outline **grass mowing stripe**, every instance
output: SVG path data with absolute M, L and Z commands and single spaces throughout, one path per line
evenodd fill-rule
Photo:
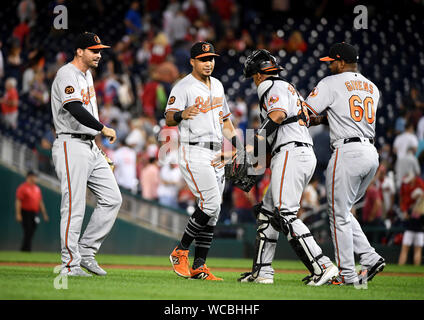
M 68 290 L 58 290 L 54 288 L 54 280 L 57 275 L 52 272 L 52 268 L 14 267 L 1 266 L 0 271 L 0 299 L 32 299 L 87 300 L 96 299 L 107 300 L 111 299 L 120 300 L 124 299 L 159 300 L 291 300 L 339 300 L 364 299 L 368 300 L 407 299 L 423 299 L 424 278 L 396 277 L 376 277 L 368 286 L 368 290 L 358 290 L 353 287 L 339 287 L 335 286 L 309 287 L 302 284 L 297 274 L 276 274 L 274 285 L 263 285 L 252 283 L 240 283 L 236 281 L 239 273 L 229 272 L 216 272 L 216 275 L 224 278 L 224 282 L 219 282 L 183 279 L 175 275 L 172 271 L 154 270 L 109 270 L 107 277 L 74 278 L 68 277 Z

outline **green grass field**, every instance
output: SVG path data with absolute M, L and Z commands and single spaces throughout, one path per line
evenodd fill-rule
M 424 267 L 388 265 L 382 274 L 375 277 L 366 290 L 359 290 L 353 287 L 324 286 L 320 287 L 307 287 L 300 280 L 307 274 L 303 265 L 296 261 L 275 261 L 272 266 L 277 270 L 274 285 L 265 285 L 250 283 L 240 283 L 236 281 L 241 271 L 248 271 L 251 265 L 251 259 L 232 259 L 208 258 L 208 265 L 216 275 L 224 278 L 224 282 L 218 282 L 195 280 L 186 280 L 175 275 L 170 266 L 168 257 L 126 256 L 99 254 L 97 258 L 99 262 L 108 272 L 107 277 L 67 278 L 67 289 L 55 290 L 54 283 L 57 274 L 53 273 L 54 266 L 60 264 L 60 254 L 48 253 L 27 253 L 2 251 L 0 255 L 0 300 L 36 300 L 40 299 L 69 300 L 111 299 L 116 300 L 267 300 L 402 300 L 424 300 Z

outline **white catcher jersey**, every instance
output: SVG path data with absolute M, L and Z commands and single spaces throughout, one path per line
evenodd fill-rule
M 305 107 L 301 96 L 290 83 L 282 80 L 264 80 L 258 87 L 258 92 L 259 100 L 265 94 L 263 105 L 260 104 L 260 111 L 261 123 L 272 111 L 282 111 L 285 113 L 287 118 L 298 115 Z M 299 121 L 284 125 L 281 125 L 278 130 L 268 137 L 268 142 L 271 146 L 273 150 L 280 145 L 287 143 L 296 141 L 306 143 L 313 145 L 313 141 L 305 124 L 301 119 Z M 270 90 L 266 93 L 266 90 L 272 86 Z
M 377 107 L 379 102 L 380 94 L 376 85 L 359 73 L 355 72 L 344 72 L 339 74 L 326 77 L 320 81 L 310 94 L 306 100 L 307 106 L 315 115 L 319 114 L 325 110 L 327 110 L 330 132 L 330 139 L 331 143 L 341 139 L 356 137 L 375 138 L 375 123 Z
M 83 125 L 76 120 L 67 110 L 63 108 L 64 104 L 74 101 L 82 102 L 83 107 L 98 120 L 99 118 L 98 111 L 92 75 L 89 69 L 85 74 L 70 62 L 58 70 L 52 85 L 51 94 L 51 105 L 54 125 L 57 134 L 64 133 L 75 133 L 82 134 L 97 135 L 99 132 Z
M 165 112 L 172 111 L 182 111 L 186 108 L 195 105 L 199 107 L 201 112 L 192 119 L 181 121 L 178 127 L 179 129 L 181 142 L 216 142 L 221 143 L 223 139 L 222 128 L 223 130 L 223 120 L 227 119 L 231 114 L 225 97 L 224 88 L 221 82 L 214 77 L 210 77 L 211 83 L 211 88 L 197 79 L 191 74 L 178 81 L 171 91 Z

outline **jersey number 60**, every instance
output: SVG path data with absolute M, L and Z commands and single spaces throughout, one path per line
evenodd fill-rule
M 374 123 L 375 119 L 375 112 L 373 99 L 371 97 L 367 97 L 362 101 L 360 97 L 357 95 L 352 95 L 349 100 L 350 112 L 351 116 L 354 121 L 359 122 L 363 119 L 364 114 L 365 112 L 365 117 L 366 121 L 370 124 Z

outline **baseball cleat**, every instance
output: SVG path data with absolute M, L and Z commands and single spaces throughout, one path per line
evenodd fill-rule
M 208 267 L 204 264 L 196 269 L 190 268 L 191 275 L 190 279 L 213 280 L 214 281 L 221 281 L 224 279 L 215 276 L 211 273 Z
M 173 267 L 174 272 L 178 275 L 185 278 L 189 278 L 191 275 L 189 265 L 189 261 L 188 256 L 189 250 L 185 250 L 179 249 L 176 247 L 171 254 L 169 258 L 171 263 Z
M 250 282 L 265 284 L 273 284 L 273 278 L 267 278 L 259 276 L 257 277 L 253 277 L 251 272 L 248 272 L 241 274 L 241 276 L 237 281 L 245 283 Z
M 80 277 L 91 277 L 92 275 L 87 273 L 79 267 L 73 267 L 71 268 L 65 267 L 61 270 L 60 274 L 62 275 Z
M 358 274 L 363 277 L 367 276 L 366 277 L 366 281 L 368 282 L 372 280 L 377 273 L 382 272 L 386 264 L 385 265 L 385 260 L 384 258 L 380 258 L 375 265 L 374 265 L 369 269 L 365 269 L 363 270 Z
M 86 269 L 90 272 L 99 276 L 104 276 L 108 273 L 106 271 L 99 266 L 97 261 L 93 258 L 82 258 L 80 264 L 80 266 Z
M 330 281 L 334 280 L 337 276 L 339 272 L 338 268 L 334 265 L 329 266 L 331 267 L 326 268 L 324 272 L 321 275 L 317 276 L 315 275 L 309 279 L 311 280 L 305 284 L 312 286 L 320 286 Z

